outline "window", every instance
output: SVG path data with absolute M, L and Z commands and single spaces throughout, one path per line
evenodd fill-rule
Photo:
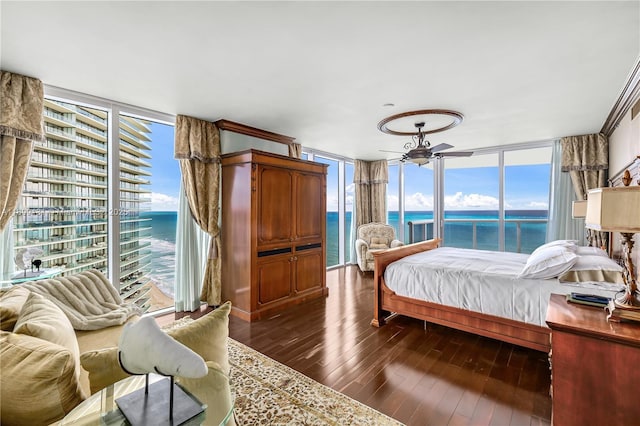
M 408 162 L 404 164 L 404 202 L 405 206 L 404 223 L 404 242 L 408 243 L 427 240 L 434 237 L 433 221 L 434 217 L 434 169 L 432 163 L 421 166 Z
M 354 175 L 354 164 L 352 163 L 345 162 L 345 212 L 344 221 L 345 237 L 344 241 L 345 253 L 345 263 L 350 263 L 352 251 L 351 239 L 352 233 L 355 234 L 354 228 L 356 223 L 352 223 L 353 217 L 353 206 L 355 195 L 355 184 L 353 183 Z
M 444 160 L 444 224 L 443 243 L 447 246 L 491 250 L 499 250 L 500 175 L 498 164 L 498 154 L 476 154 L 468 158 L 448 158 Z
M 548 215 L 550 177 L 551 147 L 540 148 L 512 151 L 505 151 L 504 156 L 505 168 L 504 172 L 505 212 L 505 251 L 529 253 L 546 241 L 546 234 Z
M 120 291 L 122 296 L 137 303 L 147 311 L 173 306 L 175 237 L 179 167 L 173 156 L 173 126 L 130 115 L 117 114 L 117 121 L 111 118 L 118 106 L 98 99 L 96 105 L 46 96 L 44 113 L 46 141 L 35 144 L 31 162 L 19 207 L 14 220 L 15 250 L 32 247 L 42 249 L 42 268 L 60 268 L 64 276 L 91 268 L 101 270 Z M 114 135 L 119 133 L 119 142 L 113 143 Z M 109 158 L 115 158 L 117 164 L 109 164 Z M 155 188 L 164 188 L 156 194 L 151 191 Z M 110 256 L 110 247 L 117 247 Z M 167 217 L 156 217 L 163 212 Z
M 340 240 L 339 227 L 340 220 L 344 220 L 340 217 L 339 206 L 339 161 L 316 155 L 313 161 L 330 165 L 327 169 L 326 188 L 326 267 L 336 266 L 340 264 Z
M 107 273 L 108 261 L 107 251 L 108 237 L 107 196 L 108 189 L 107 170 L 107 111 L 46 98 L 44 113 L 46 141 L 34 143 L 32 159 L 18 209 L 14 218 L 14 239 L 16 252 L 21 249 L 36 248 L 43 251 L 41 267 L 47 269 L 62 269 L 66 274 L 93 268 Z

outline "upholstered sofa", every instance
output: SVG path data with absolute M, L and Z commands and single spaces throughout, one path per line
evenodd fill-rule
M 117 359 L 117 344 L 124 324 L 88 331 L 74 330 L 68 318 L 57 305 L 43 296 L 18 285 L 0 292 L 0 358 L 1 362 L 0 381 L 0 416 L 3 425 L 46 425 L 58 421 L 90 395 L 127 376 L 119 366 Z M 228 374 L 229 368 L 226 341 L 228 334 L 228 317 L 231 305 L 227 303 L 219 308 L 183 327 L 168 331 L 171 336 L 203 357 L 210 369 L 218 369 Z M 136 321 L 140 318 L 135 315 L 128 318 L 126 322 Z
M 355 242 L 357 261 L 358 265 L 362 271 L 374 271 L 374 263 L 373 252 L 401 246 L 405 244 L 395 238 L 395 230 L 391 225 L 375 222 L 361 225 L 357 228 L 357 238 Z

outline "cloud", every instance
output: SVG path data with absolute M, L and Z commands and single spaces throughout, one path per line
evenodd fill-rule
M 179 198 L 172 196 L 166 194 L 153 192 L 151 195 L 151 211 L 177 211 L 179 204 Z
M 428 196 L 418 192 L 405 197 L 405 210 L 410 211 L 418 211 L 433 210 L 433 196 Z
M 548 209 L 548 202 L 531 201 L 528 205 L 529 208 L 534 209 L 540 209 L 544 210 Z
M 496 210 L 499 206 L 499 202 L 498 198 L 492 196 L 479 194 L 463 194 L 462 192 L 458 192 L 454 195 L 449 195 L 444 197 L 444 203 L 445 209 L 475 209 Z

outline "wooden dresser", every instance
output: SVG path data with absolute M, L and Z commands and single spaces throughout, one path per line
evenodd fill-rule
M 249 321 L 263 318 L 287 307 L 312 299 L 327 296 L 325 259 L 326 255 L 326 179 L 327 165 L 254 150 L 222 155 L 222 299 L 232 301 L 232 314 Z
M 552 401 L 552 423 L 559 426 L 584 425 L 634 425 L 640 423 L 640 323 L 622 323 L 608 322 L 603 309 L 567 303 L 564 296 L 552 295 L 547 313 L 546 322 L 551 329 Z

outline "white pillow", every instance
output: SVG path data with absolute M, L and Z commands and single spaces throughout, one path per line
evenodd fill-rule
M 577 261 L 579 256 L 574 253 L 571 249 L 561 245 L 553 245 L 540 250 L 538 249 L 529 256 L 525 265 L 518 278 L 528 278 L 545 279 L 554 278 L 570 269 Z
M 577 254 L 581 256 L 585 255 L 592 256 L 602 256 L 608 258 L 609 258 L 607 252 L 602 249 L 598 247 L 589 247 L 577 246 L 576 253 Z
M 532 253 L 532 255 L 540 251 L 542 251 L 548 248 L 558 246 L 565 247 L 575 252 L 577 245 L 577 240 L 555 240 L 542 245 L 535 249 Z
M 614 261 L 606 256 L 596 255 L 583 255 L 578 257 L 577 262 L 567 271 L 563 273 L 558 277 L 560 282 L 566 282 L 570 283 L 579 282 L 589 282 L 608 283 L 623 284 L 622 274 L 623 268 Z

